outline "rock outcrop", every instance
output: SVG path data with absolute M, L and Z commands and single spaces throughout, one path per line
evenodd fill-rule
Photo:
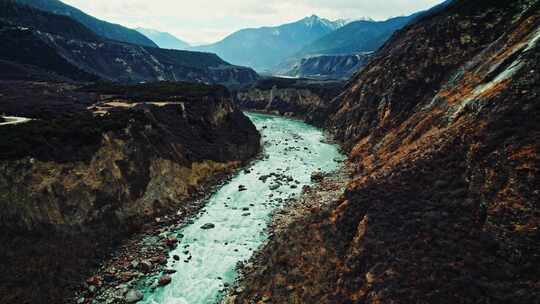
M 3 246 L 0 252 L 2 279 L 0 293 L 1 303 L 43 303 L 62 302 L 70 287 L 89 272 L 109 245 L 124 234 L 134 231 L 149 219 L 184 208 L 191 198 L 200 194 L 211 184 L 230 173 L 242 163 L 258 153 L 260 137 L 253 124 L 234 105 L 228 92 L 224 87 L 176 83 L 160 83 L 134 86 L 102 85 L 80 88 L 41 83 L 37 86 L 29 85 L 19 100 L 12 95 L 7 103 L 11 105 L 1 112 L 23 112 L 33 120 L 20 125 L 0 126 L 1 147 L 0 151 L 0 236 Z M 44 89 L 49 89 L 49 95 L 57 93 L 59 100 L 72 100 L 65 112 L 55 104 L 41 104 Z M 21 105 L 21 110 L 13 109 L 17 104 Z M 3 89 L 2 94 L 15 92 Z
M 330 101 L 342 91 L 344 83 L 340 81 L 324 81 L 304 79 L 297 79 L 272 77 L 261 79 L 249 88 L 239 91 L 235 95 L 235 103 L 243 109 L 258 111 L 301 118 L 315 124 L 320 124 L 324 122 L 326 118 L 323 114 L 322 109 L 326 109 L 330 103 Z
M 356 73 L 359 72 L 362 67 L 366 65 L 370 57 L 370 53 L 365 53 L 361 54 L 325 55 L 312 56 L 303 58 L 295 63 L 284 75 L 292 77 L 318 79 L 342 79 L 347 80 Z
M 262 300 L 275 303 L 535 303 L 540 299 L 539 218 L 540 127 L 536 120 L 540 113 L 539 69 L 540 5 L 539 1 L 472 1 L 456 0 L 443 10 L 423 17 L 394 35 L 363 70 L 349 84 L 347 90 L 334 101 L 326 124 L 349 152 L 354 175 L 343 196 L 323 210 L 291 224 L 288 231 L 276 235 L 263 250 L 256 262 L 260 267 L 247 276 L 234 301 L 240 303 Z

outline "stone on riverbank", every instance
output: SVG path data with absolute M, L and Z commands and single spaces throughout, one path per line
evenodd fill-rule
M 161 277 L 160 278 L 158 281 L 158 286 L 164 286 L 170 284 L 172 280 L 172 277 L 168 275 L 165 275 Z
M 206 223 L 208 224 L 203 224 L 205 225 L 201 226 L 201 230 L 202 229 L 206 230 L 215 228 L 215 225 L 212 223 Z
M 125 297 L 125 301 L 128 303 L 135 303 L 141 301 L 144 297 L 143 293 L 137 290 L 131 289 L 133 290 L 128 291 Z

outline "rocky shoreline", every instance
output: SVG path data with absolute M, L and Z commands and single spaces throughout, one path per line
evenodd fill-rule
M 244 278 L 225 303 L 539 303 L 539 211 L 538 170 L 540 166 L 538 82 L 540 1 L 462 1 L 450 2 L 427 13 L 394 35 L 374 56 L 368 65 L 349 82 L 344 92 L 332 101 L 323 124 L 343 145 L 354 168 L 354 176 L 341 197 L 329 208 L 291 223 L 280 233 L 276 233 L 250 266 L 246 268 Z
M 57 85 L 44 83 L 38 86 L 23 83 L 29 90 L 12 90 L 8 83 L 0 83 L 0 90 L 6 99 L 1 110 L 7 114 L 33 118 L 29 123 L 0 128 L 0 137 L 4 139 L 0 144 L 0 204 L 4 211 L 0 218 L 2 249 L 0 253 L 0 267 L 0 303 L 62 303 L 70 299 L 78 286 L 87 279 L 88 286 L 74 302 L 90 303 L 103 284 L 127 281 L 134 277 L 130 267 L 98 277 L 88 277 L 119 248 L 134 246 L 130 236 L 156 231 L 195 212 L 191 202 L 205 193 L 209 185 L 214 185 L 260 152 L 260 136 L 255 127 L 233 104 L 225 87 L 163 82 L 133 86 L 105 84 L 85 88 L 62 86 L 63 90 L 53 90 Z M 140 260 L 154 258 L 153 264 L 159 264 L 162 249 L 146 250 Z M 43 88 L 50 90 L 45 99 L 40 95 Z M 181 210 L 180 214 L 161 217 Z
M 328 212 L 340 201 L 347 185 L 350 181 L 352 170 L 349 163 L 345 163 L 341 168 L 334 172 L 326 174 L 315 172 L 312 176 L 313 185 L 304 187 L 301 195 L 295 199 L 287 200 L 282 208 L 276 209 L 272 216 L 272 220 L 268 228 L 268 233 L 269 237 L 267 241 L 253 256 L 248 262 L 241 265 L 238 267 L 239 275 L 235 284 L 228 288 L 226 297 L 223 299 L 222 304 L 226 304 L 243 303 L 238 295 L 246 293 L 264 279 L 264 275 L 267 269 L 273 266 L 266 263 L 275 253 L 273 246 L 277 243 L 283 244 L 291 231 L 301 223 L 315 216 L 319 216 Z M 261 303 L 271 303 L 271 297 L 267 294 L 259 294 L 252 299 Z
M 246 168 L 252 163 L 262 158 L 264 153 L 259 153 L 259 155 L 239 166 L 232 171 L 215 177 L 205 185 L 186 202 L 180 206 L 177 212 L 157 217 L 152 221 L 145 224 L 140 231 L 127 238 L 109 258 L 102 263 L 98 270 L 93 273 L 80 287 L 68 302 L 80 304 L 101 303 L 107 304 L 122 303 L 134 303 L 143 299 L 142 290 L 149 288 L 154 289 L 169 284 L 171 280 L 170 274 L 176 272 L 166 267 L 170 252 L 180 245 L 183 236 L 179 231 L 184 227 L 192 223 L 192 219 L 198 215 L 205 212 L 204 208 L 208 199 L 223 185 L 229 181 L 237 174 Z M 173 256 L 174 261 L 182 262 L 179 257 Z

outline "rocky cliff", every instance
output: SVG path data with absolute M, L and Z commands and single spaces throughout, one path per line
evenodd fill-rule
M 190 198 L 199 195 L 221 176 L 225 176 L 259 151 L 259 135 L 252 123 L 234 105 L 226 88 L 183 83 L 160 83 L 125 87 L 102 84 L 93 87 L 75 88 L 69 85 L 51 84 L 28 84 L 23 94 L 18 99 L 12 83 L 0 86 L 3 96 L 9 96 L 0 112 L 23 114 L 34 120 L 18 125 L 0 126 L 0 209 L 0 238 L 3 244 L 0 254 L 2 275 L 0 293 L 1 303 L 61 303 L 71 287 L 82 281 L 106 252 L 108 247 L 125 234 L 136 230 L 147 220 L 166 214 L 174 214 L 179 210 L 189 210 Z M 50 99 L 60 100 L 55 104 L 46 102 Z
M 540 128 L 536 121 L 539 114 L 539 69 L 540 5 L 538 1 L 472 1 L 456 0 L 443 10 L 423 17 L 394 35 L 333 103 L 327 125 L 350 153 L 351 165 L 355 171 L 344 195 L 312 215 L 291 224 L 286 232 L 276 234 L 260 254 L 254 270 L 249 271 L 234 301 L 238 303 L 261 300 L 277 303 L 535 303 L 540 299 L 539 208 Z
M 326 119 L 322 114 L 321 109 L 326 109 L 332 99 L 337 96 L 345 84 L 340 81 L 324 81 L 305 79 L 297 79 L 272 77 L 261 79 L 248 88 L 238 91 L 235 95 L 235 103 L 242 108 L 248 110 L 252 110 L 301 118 L 316 124 L 321 124 Z
M 295 63 L 289 70 L 285 71 L 284 75 L 293 77 L 317 79 L 349 79 L 352 75 L 356 73 L 365 65 L 366 65 L 370 57 L 370 53 L 363 53 L 361 54 L 327 55 L 312 56 L 301 59 Z

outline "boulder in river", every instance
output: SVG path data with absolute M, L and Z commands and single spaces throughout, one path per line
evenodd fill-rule
M 133 289 L 128 291 L 125 297 L 125 301 L 128 303 L 134 303 L 138 302 L 144 298 L 144 297 L 143 293 L 137 290 L 136 290 Z
M 274 190 L 276 190 L 281 187 L 280 186 L 279 184 L 275 184 L 273 185 L 272 185 L 268 188 L 273 191 Z
M 314 172 L 311 176 L 311 181 L 314 182 L 321 182 L 324 178 L 324 174 L 322 172 L 318 171 L 316 172 Z
M 206 230 L 215 228 L 215 225 L 212 223 L 206 223 L 208 224 L 203 224 L 205 225 L 201 226 L 201 230 L 202 229 Z
M 158 281 L 158 285 L 160 286 L 164 286 L 170 284 L 172 280 L 171 276 L 169 275 L 165 275 L 161 277 L 160 277 Z
M 165 244 L 170 248 L 175 248 L 178 243 L 178 239 L 174 236 L 170 236 L 165 239 Z

